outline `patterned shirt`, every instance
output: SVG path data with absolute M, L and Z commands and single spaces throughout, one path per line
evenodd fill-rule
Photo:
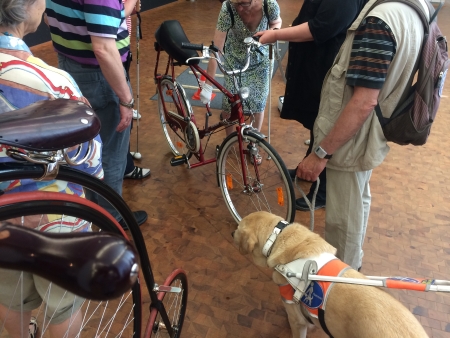
M 0 35 L 0 113 L 22 108 L 38 101 L 62 98 L 77 100 L 86 102 L 74 80 L 68 73 L 48 65 L 40 59 L 34 57 L 23 40 L 10 36 Z M 29 179 L 0 182 L 0 189 L 6 193 L 24 192 L 40 190 L 73 194 L 84 197 L 84 193 L 82 187 L 76 184 L 56 180 L 48 181 L 37 181 Z M 102 143 L 99 134 L 94 140 L 93 148 L 86 162 L 75 167 L 100 179 L 104 178 L 101 159 Z M 52 227 L 60 227 L 61 223 L 54 214 L 47 224 L 42 224 L 40 229 L 51 231 Z M 6 155 L 6 151 L 11 147 L 0 144 L 0 163 L 15 161 Z M 74 227 L 81 227 L 85 225 L 79 221 Z M 69 154 L 74 155 L 75 150 Z M 85 144 L 83 149 L 88 149 Z
M 389 66 L 396 52 L 396 43 L 395 38 L 389 26 L 381 19 L 374 17 L 366 17 L 355 33 L 349 65 L 346 77 L 348 86 L 357 86 L 376 89 L 381 89 L 385 81 Z
M 98 65 L 92 46 L 91 35 L 101 37 L 116 39 L 116 44 L 121 56 L 122 62 L 126 61 L 130 43 L 125 17 L 124 7 L 121 1 L 117 0 L 46 0 L 46 12 L 47 16 L 54 48 L 58 52 L 82 64 Z

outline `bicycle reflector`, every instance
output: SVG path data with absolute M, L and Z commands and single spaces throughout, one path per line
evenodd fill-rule
M 280 206 L 284 206 L 284 198 L 283 189 L 282 187 L 278 187 L 276 188 L 277 192 L 277 199 L 278 203 Z
M 226 176 L 226 181 L 227 187 L 229 190 L 233 189 L 233 183 L 232 174 L 230 173 L 229 172 Z

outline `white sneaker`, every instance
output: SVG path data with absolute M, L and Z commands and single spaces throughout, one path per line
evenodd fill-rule
M 141 114 L 138 113 L 138 111 L 133 109 L 133 119 L 136 120 L 141 118 Z

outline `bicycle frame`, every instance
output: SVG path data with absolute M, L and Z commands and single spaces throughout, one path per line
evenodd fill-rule
M 247 178 L 247 169 L 244 164 L 244 157 L 248 151 L 243 148 L 243 136 L 245 129 L 245 123 L 241 97 L 238 93 L 233 94 L 229 91 L 206 72 L 206 71 L 196 64 L 189 66 L 199 83 L 199 78 L 198 74 L 202 75 L 222 92 L 229 100 L 232 108 L 230 116 L 228 120 L 233 122 L 237 120 L 236 130 L 239 142 L 239 146 L 241 167 L 243 175 L 244 185 L 248 185 Z M 156 48 L 157 56 L 154 73 L 154 78 L 158 88 L 158 92 L 162 92 L 161 84 L 161 80 L 169 76 L 175 81 L 176 78 L 174 68 L 177 64 L 169 54 L 168 59 L 164 74 L 159 74 L 158 69 L 161 49 L 159 46 Z M 197 127 L 200 140 L 222 127 L 229 126 L 229 123 L 222 120 L 213 125 L 208 126 L 208 118 L 212 115 L 210 111 L 209 105 L 205 105 L 207 112 L 205 126 L 202 130 Z M 185 119 L 177 118 L 176 120 L 172 115 L 166 114 L 167 110 L 165 106 L 165 102 L 163 102 L 166 120 L 176 123 L 184 131 L 191 120 L 197 126 L 193 112 L 188 113 L 184 111 L 178 112 L 179 116 L 184 116 Z M 198 152 L 192 154 L 197 158 L 198 162 L 193 164 L 189 164 L 190 169 L 216 162 L 216 158 L 209 159 L 205 159 L 203 147 L 200 142 L 200 147 Z M 255 174 L 259 180 L 259 174 L 257 165 L 255 165 Z M 180 97 L 180 93 L 175 93 Z M 191 109 L 190 104 L 187 109 Z M 185 118 L 190 115 L 190 119 Z

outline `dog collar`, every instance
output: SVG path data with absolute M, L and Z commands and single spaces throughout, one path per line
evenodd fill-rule
M 267 257 L 270 255 L 272 247 L 278 235 L 282 232 L 284 228 L 288 226 L 290 224 L 286 221 L 280 221 L 276 226 L 263 247 L 262 252 L 265 257 Z

